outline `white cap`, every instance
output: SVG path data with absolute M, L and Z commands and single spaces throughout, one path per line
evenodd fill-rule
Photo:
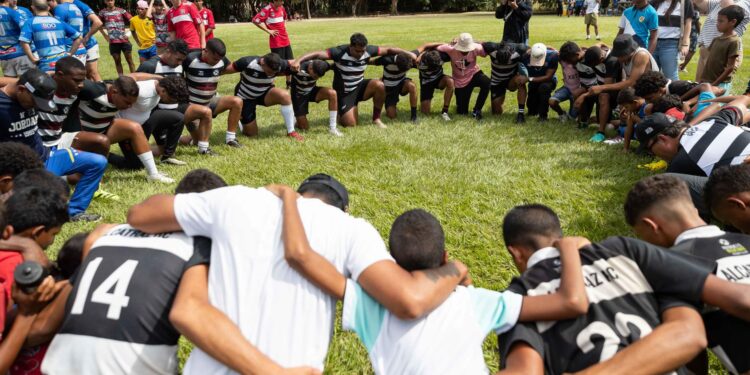
M 472 35 L 469 33 L 461 33 L 458 38 L 457 42 L 454 48 L 459 51 L 464 52 L 469 52 L 475 50 L 478 44 L 474 43 Z
M 542 43 L 537 43 L 532 46 L 531 51 L 530 66 L 537 67 L 543 66 L 545 62 L 547 49 L 546 45 Z
M 137 3 L 137 8 L 143 9 L 147 9 L 149 7 L 147 2 L 144 0 L 139 0 Z

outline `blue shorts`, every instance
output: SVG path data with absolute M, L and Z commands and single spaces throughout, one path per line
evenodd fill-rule
M 729 95 L 732 87 L 732 85 L 731 81 L 729 82 L 724 82 L 717 85 L 717 87 L 719 87 L 725 90 L 724 94 L 721 96 L 724 96 Z
M 140 49 L 139 48 L 138 53 L 141 59 L 148 60 L 157 55 L 157 48 L 154 44 L 152 46 L 146 49 Z
M 523 64 L 518 64 L 518 74 L 522 76 L 528 77 L 529 75 L 527 67 Z
M 572 101 L 573 100 L 573 96 L 572 92 L 566 87 L 564 86 L 555 91 L 551 97 L 551 98 L 560 103 L 566 101 L 570 100 Z
M 713 103 L 702 103 L 702 101 L 707 100 L 715 99 L 716 97 L 714 93 L 709 91 L 710 92 L 702 92 L 699 94 L 698 101 L 696 108 L 693 114 L 693 117 L 697 116 L 701 112 L 706 108 L 712 104 Z

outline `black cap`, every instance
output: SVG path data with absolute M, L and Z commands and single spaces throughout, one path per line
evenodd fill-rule
M 631 54 L 637 50 L 639 46 L 632 36 L 627 34 L 621 34 L 616 37 L 613 43 L 613 47 L 611 51 L 610 55 L 616 57 L 622 57 L 627 56 Z
M 645 117 L 641 122 L 637 124 L 635 131 L 635 135 L 640 144 L 638 149 L 647 151 L 647 145 L 658 135 L 673 124 L 672 120 L 666 115 L 662 113 L 655 113 Z
M 56 90 L 56 83 L 52 77 L 38 69 L 30 69 L 19 77 L 18 84 L 24 86 L 32 95 L 35 101 L 36 107 L 38 109 L 45 112 L 50 112 L 56 110 L 56 105 L 53 100 L 54 94 Z
M 304 180 L 299 186 L 298 191 L 302 189 L 305 185 L 310 184 L 320 184 L 328 187 L 334 190 L 343 202 L 343 207 L 339 207 L 344 211 L 349 204 L 348 192 L 344 185 L 330 175 L 320 173 L 311 176 Z

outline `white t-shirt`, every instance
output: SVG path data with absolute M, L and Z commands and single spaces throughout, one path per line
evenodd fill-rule
M 585 2 L 586 10 L 586 14 L 598 13 L 599 12 L 600 4 L 597 0 L 586 0 Z
M 125 110 L 120 110 L 115 117 L 133 120 L 141 125 L 147 121 L 150 116 L 152 110 L 158 105 L 160 98 L 156 90 L 156 80 L 137 81 L 139 88 L 139 95 L 137 101 L 133 105 L 133 106 Z
M 482 345 L 487 334 L 492 331 L 499 334 L 510 330 L 517 322 L 522 304 L 522 295 L 511 292 L 497 292 L 479 288 L 459 286 L 439 307 L 420 319 L 405 321 L 394 316 L 368 294 L 355 281 L 347 280 L 342 319 L 343 329 L 355 331 L 368 351 L 375 374 L 485 374 L 489 372 L 484 359 Z
M 244 336 L 262 352 L 283 366 L 312 366 L 322 370 L 333 329 L 337 301 L 309 282 L 287 264 L 283 255 L 281 200 L 265 189 L 232 186 L 195 194 L 176 195 L 174 205 L 175 215 L 185 233 L 191 236 L 202 235 L 212 239 L 211 265 L 209 273 L 209 297 L 212 304 L 222 311 L 239 326 Z M 362 219 L 355 218 L 317 199 L 300 198 L 298 205 L 303 224 L 312 248 L 328 260 L 345 276 L 356 280 L 365 269 L 379 261 L 392 261 L 379 234 L 372 225 Z M 191 354 L 184 369 L 184 374 L 228 374 L 233 372 L 197 348 Z

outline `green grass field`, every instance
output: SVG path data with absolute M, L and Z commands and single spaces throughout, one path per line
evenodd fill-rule
M 261 136 L 257 139 L 239 138 L 246 147 L 238 150 L 223 146 L 226 119 L 224 114 L 215 120 L 211 143 L 220 156 L 211 158 L 200 157 L 194 148 L 179 148 L 177 157 L 188 162 L 190 167 L 159 166 L 162 171 L 177 179 L 193 168 L 208 168 L 222 175 L 231 184 L 259 186 L 274 182 L 295 185 L 311 173 L 324 172 L 334 175 L 349 188 L 351 196 L 351 214 L 370 220 L 386 238 L 393 219 L 407 209 L 421 207 L 435 214 L 442 222 L 450 255 L 466 263 L 477 286 L 501 291 L 517 273 L 503 245 L 501 227 L 503 214 L 514 205 L 539 201 L 554 208 L 562 219 L 565 232 L 599 240 L 615 234 L 632 234 L 623 219 L 621 208 L 625 194 L 635 181 L 649 173 L 635 167 L 650 160 L 622 152 L 619 147 L 588 143 L 595 128 L 581 131 L 573 123 L 561 124 L 551 115 L 551 121 L 543 125 L 531 119 L 524 125 L 514 125 L 515 95 L 509 95 L 504 116 L 494 117 L 489 114 L 489 103 L 485 107 L 485 118 L 481 123 L 452 114 L 454 120 L 446 124 L 438 116 L 422 117 L 418 126 L 408 123 L 408 100 L 401 99 L 397 121 L 384 120 L 390 128 L 383 130 L 370 126 L 371 101 L 360 105 L 361 126 L 344 130 L 344 138 L 332 138 L 327 132 L 328 113 L 325 104 L 311 106 L 311 130 L 305 133 L 305 143 L 292 142 L 286 137 L 278 108 L 258 108 Z M 388 18 L 364 18 L 293 22 L 288 24 L 295 55 L 347 43 L 352 32 L 364 32 L 371 44 L 414 48 L 425 42 L 450 40 L 460 32 L 471 32 L 478 41 L 500 41 L 503 24 L 488 13 L 482 14 L 420 16 Z M 123 222 L 129 206 L 153 194 L 171 191 L 175 187 L 153 184 L 145 181 L 144 173 L 111 170 L 106 173 L 104 188 L 123 197 L 120 202 L 94 201 L 89 212 L 102 214 L 106 222 Z M 583 18 L 559 18 L 552 16 L 539 16 L 531 18 L 531 43 L 542 42 L 557 48 L 568 39 L 586 46 Z M 371 373 L 366 352 L 354 335 L 336 330 L 326 366 L 329 373 Z M 248 55 L 262 55 L 268 51 L 267 36 L 249 24 L 221 24 L 215 34 L 228 45 L 228 57 L 233 60 Z M 67 224 L 50 251 L 53 255 L 68 237 L 77 232 L 92 229 L 94 224 Z M 600 17 L 602 39 L 610 44 L 616 34 L 618 17 Z M 498 369 L 495 338 L 490 336 L 485 344 L 485 359 L 492 370 Z M 99 65 L 104 79 L 116 76 L 111 58 L 104 54 Z M 222 77 L 220 94 L 231 94 L 239 76 Z M 735 93 L 743 90 L 748 78 L 747 62 L 735 79 Z M 372 66 L 367 73 L 368 78 L 381 77 L 381 69 Z M 432 108 L 437 112 L 442 105 L 442 95 L 437 95 Z M 188 343 L 181 345 L 181 357 L 185 359 L 190 347 Z M 489 60 L 483 59 L 481 66 L 489 75 Z M 330 86 L 331 72 L 319 84 Z M 696 57 L 688 70 L 694 75 Z M 408 75 L 417 81 L 416 70 Z

